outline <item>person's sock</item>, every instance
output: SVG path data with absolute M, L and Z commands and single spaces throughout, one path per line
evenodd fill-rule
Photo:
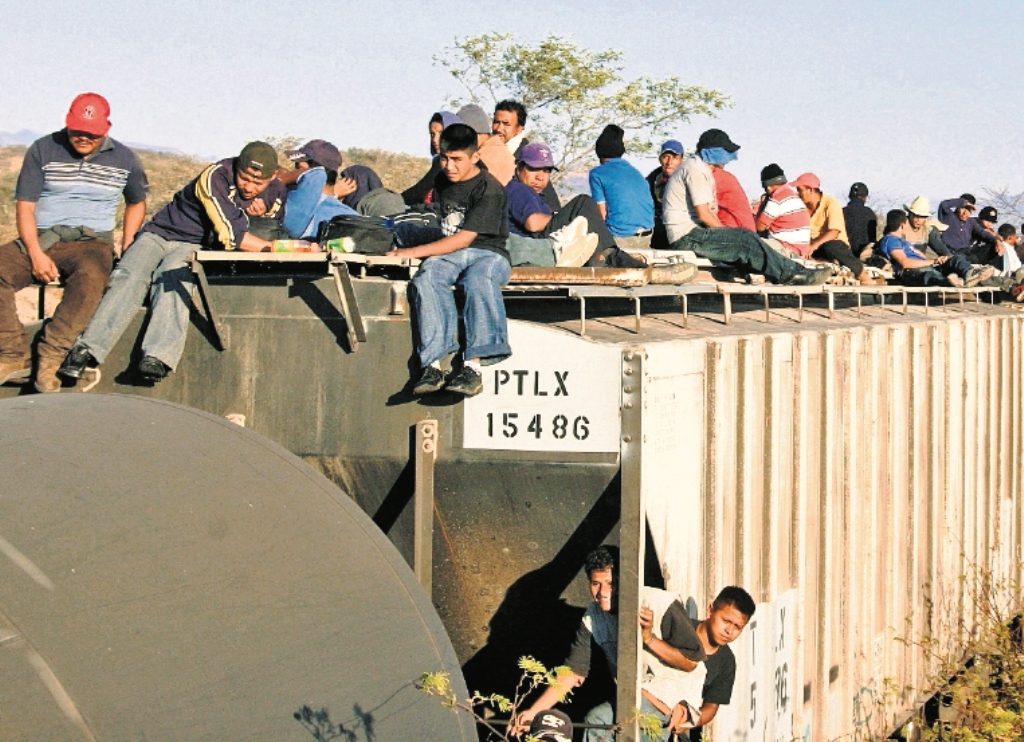
M 469 367 L 476 371 L 477 373 L 481 373 L 481 365 L 479 359 L 464 359 L 464 365 Z

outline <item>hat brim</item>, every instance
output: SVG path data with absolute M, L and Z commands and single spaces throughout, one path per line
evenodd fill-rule
M 75 119 L 68 115 L 65 122 L 68 131 L 78 131 L 97 136 L 105 136 L 109 131 L 111 127 L 110 122 L 99 122 L 95 120 Z
M 916 212 L 908 205 L 904 204 L 903 207 L 904 211 L 906 211 L 909 216 L 913 216 L 922 218 L 926 218 L 930 216 L 930 214 L 921 214 Z
M 534 163 L 524 160 L 520 160 L 515 164 L 519 165 L 522 164 L 536 170 L 545 169 L 549 169 L 553 171 L 559 171 L 559 168 L 552 164 L 538 164 Z

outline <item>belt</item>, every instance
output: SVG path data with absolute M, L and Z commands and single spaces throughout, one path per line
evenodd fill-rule
M 653 229 L 641 229 L 637 230 L 633 236 L 638 237 L 644 237 L 649 236 L 653 234 Z

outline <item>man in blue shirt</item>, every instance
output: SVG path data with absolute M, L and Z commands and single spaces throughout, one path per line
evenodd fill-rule
M 910 286 L 930 286 L 946 284 L 955 287 L 972 287 L 991 277 L 994 271 L 991 266 L 972 266 L 960 253 L 929 259 L 919 252 L 906 240 L 908 221 L 907 213 L 901 209 L 888 211 L 884 237 L 879 244 L 879 249 L 892 264 L 897 278 L 902 284 Z
M 289 189 L 283 225 L 292 238 L 315 239 L 320 222 L 329 220 L 334 216 L 341 214 L 356 215 L 357 211 L 341 202 L 333 193 L 342 161 L 341 153 L 332 143 L 316 138 L 297 150 L 288 151 L 284 154 L 296 164 L 293 172 L 280 174 L 279 178 Z
M 976 198 L 970 194 L 963 194 L 960 198 L 943 200 L 940 204 L 937 215 L 939 221 L 947 225 L 948 229 L 942 235 L 942 240 L 950 250 L 961 253 L 970 263 L 985 263 L 989 254 L 994 251 L 997 240 L 994 232 L 988 231 L 975 219 L 971 216 L 976 207 Z M 972 249 L 972 245 L 978 245 L 983 249 Z
M 101 299 L 114 259 L 113 232 L 117 207 L 124 199 L 123 246 L 129 246 L 144 220 L 148 182 L 141 163 L 131 150 L 108 136 L 110 104 L 101 96 L 90 92 L 75 98 L 66 117 L 66 128 L 42 138 L 28 148 L 15 190 L 18 239 L 0 247 L 0 384 L 31 375 L 30 346 L 16 312 L 15 293 L 37 281 L 45 284 L 62 277 L 65 283 L 64 296 L 38 342 L 35 387 L 40 392 L 58 392 L 62 385 L 55 372 L 72 343 L 88 322 Z
M 610 123 L 597 139 L 595 150 L 601 164 L 589 172 L 589 183 L 592 196 L 598 208 L 618 246 L 624 249 L 649 249 L 654 225 L 654 206 L 648 183 L 641 173 L 621 157 L 625 154 L 623 129 Z

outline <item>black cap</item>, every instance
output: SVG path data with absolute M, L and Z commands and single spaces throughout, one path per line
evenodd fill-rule
M 960 198 L 965 201 L 968 201 L 972 206 L 977 204 L 976 199 L 974 195 L 969 193 L 963 193 Z
M 986 206 L 978 213 L 977 218 L 980 220 L 995 222 L 998 220 L 998 212 L 993 206 Z
M 734 143 L 725 132 L 719 129 L 709 129 L 701 134 L 697 144 L 697 150 L 717 148 L 721 148 L 733 154 L 740 149 L 740 145 Z
M 851 185 L 849 196 L 851 198 L 866 198 L 869 193 L 866 184 L 860 182 L 856 182 Z
M 763 168 L 760 175 L 762 186 L 766 187 L 770 185 L 781 184 L 786 182 L 786 178 L 783 169 L 777 164 L 773 163 Z
M 596 141 L 595 150 L 596 154 L 599 159 L 612 159 L 621 157 L 625 154 L 624 137 L 624 130 L 620 127 L 613 124 L 609 124 L 604 129 Z

